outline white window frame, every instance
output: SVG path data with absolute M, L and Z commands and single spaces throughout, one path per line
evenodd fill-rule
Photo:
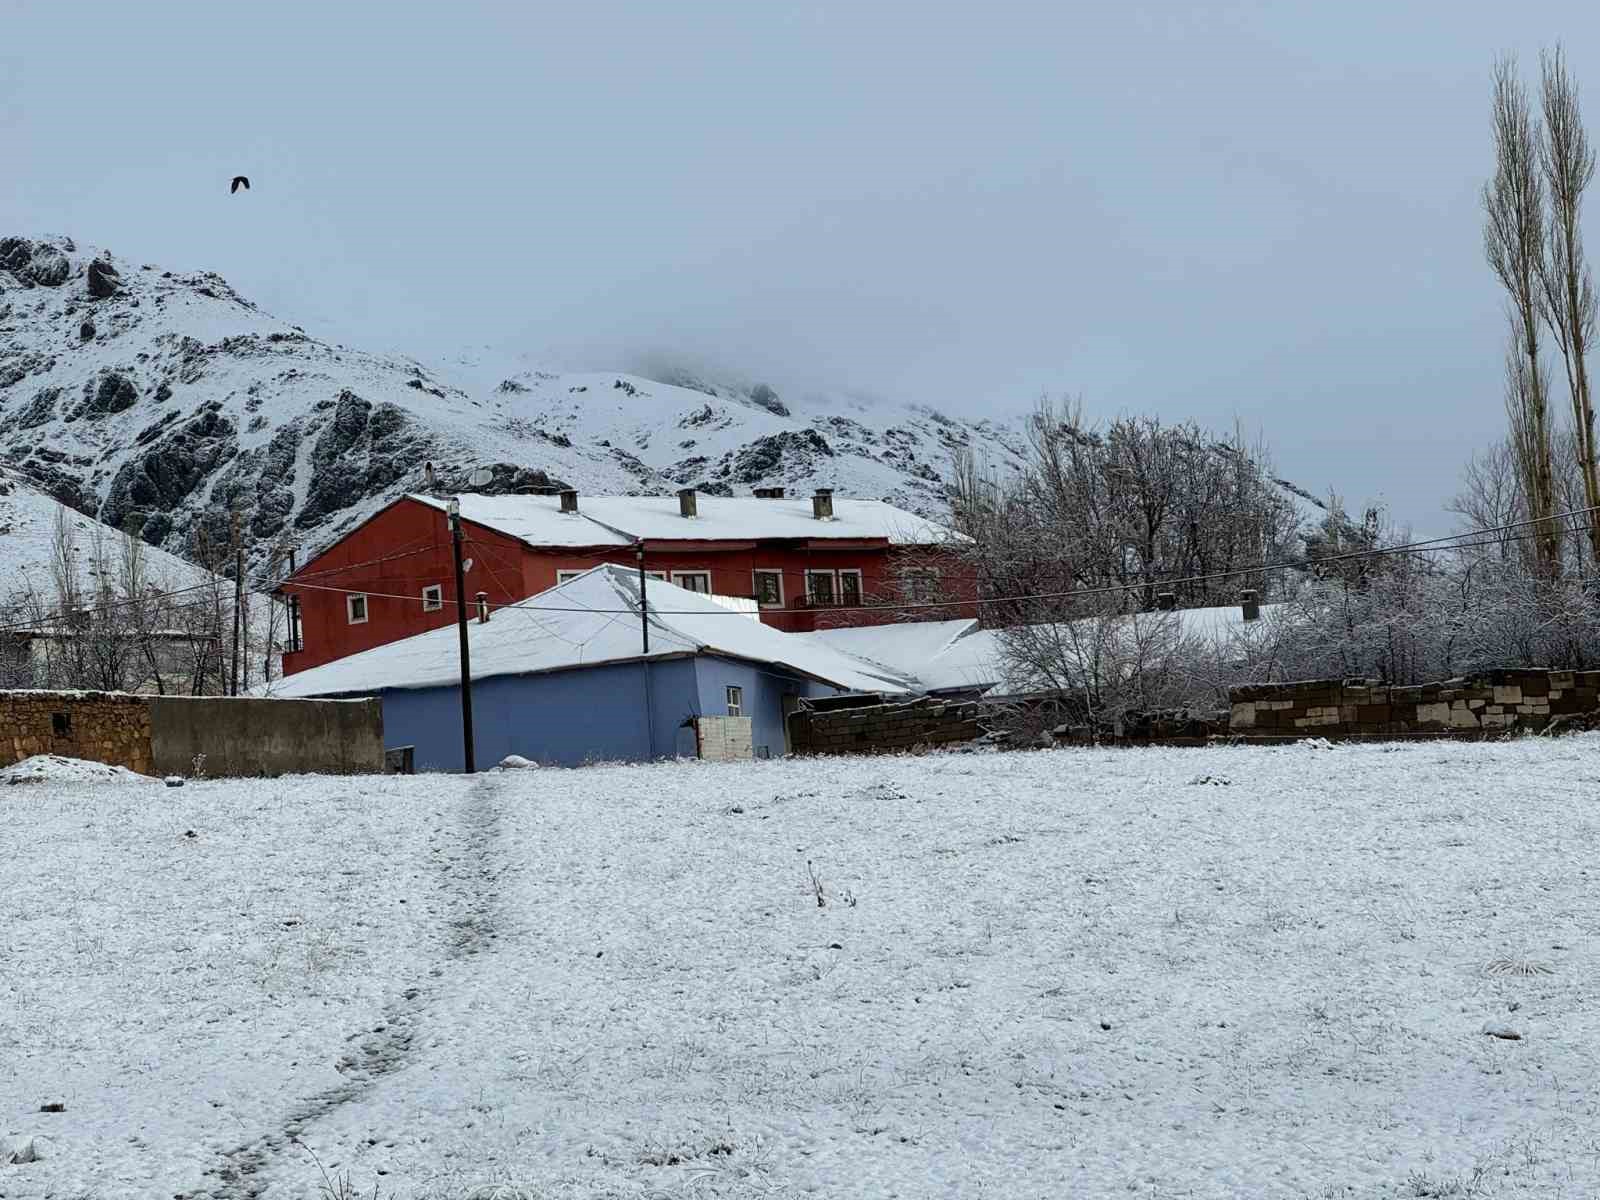
M 752 573 L 752 594 L 757 600 L 759 606 L 766 608 L 781 608 L 784 604 L 784 592 L 783 571 L 776 569 L 755 568 Z M 757 581 L 760 576 L 774 576 L 777 581 L 777 597 L 775 601 L 766 601 L 761 599 L 761 594 Z
M 584 570 L 557 570 L 556 577 L 557 587 L 580 577 L 586 573 Z
M 645 570 L 646 579 L 664 583 L 670 582 L 668 573 L 664 571 L 650 570 Z
M 421 590 L 422 608 L 424 612 L 434 612 L 443 610 L 443 592 L 441 584 L 427 585 Z
M 826 602 L 828 606 L 839 606 L 839 598 L 837 572 L 833 570 L 813 570 L 807 569 L 805 573 L 805 593 L 808 604 L 816 606 L 816 593 L 813 587 L 813 579 L 825 577 L 829 582 L 830 595 Z
M 726 685 L 725 692 L 727 715 L 731 717 L 740 717 L 744 715 L 743 696 L 743 688 L 739 685 Z
M 370 602 L 368 596 L 363 593 L 346 594 L 347 624 L 352 625 L 360 625 L 368 622 L 370 614 Z M 360 605 L 361 614 L 358 618 L 355 614 L 358 601 Z
M 842 569 L 837 572 L 836 586 L 837 592 L 836 603 L 843 607 L 861 607 L 864 603 L 864 575 L 862 569 Z M 853 604 L 847 602 L 844 594 L 843 581 L 846 576 L 854 576 L 856 581 L 856 599 Z
M 712 579 L 711 572 L 707 570 L 693 570 L 689 571 L 676 571 L 672 573 L 672 583 L 689 591 L 693 591 L 699 594 L 709 595 L 712 591 Z M 690 577 L 704 578 L 706 586 L 704 590 L 686 587 L 681 581 Z

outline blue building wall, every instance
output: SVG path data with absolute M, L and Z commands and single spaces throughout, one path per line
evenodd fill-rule
M 692 718 L 727 715 L 727 686 L 743 688 L 744 714 L 752 719 L 752 743 L 758 756 L 780 757 L 785 753 L 784 698 L 838 695 L 840 690 L 767 665 L 707 655 L 690 658 L 595 666 L 527 676 L 501 676 L 477 681 L 473 689 L 476 762 L 482 770 L 513 753 L 549 765 L 577 766 L 596 761 L 648 761 L 697 753 Z M 452 686 L 423 689 L 393 689 L 382 692 L 386 747 L 414 745 L 416 770 L 460 771 L 463 765 L 459 691 Z
M 600 666 L 536 675 L 495 677 L 477 681 L 473 688 L 475 754 L 479 768 L 492 766 L 511 753 L 543 763 L 574 766 L 593 761 L 644 761 L 694 752 L 693 730 L 679 728 L 696 701 L 695 660 L 685 659 Z M 386 747 L 415 745 L 415 769 L 459 771 L 463 766 L 459 689 L 453 686 L 423 689 L 393 689 L 382 692 Z
M 783 700 L 786 695 L 804 697 L 840 695 L 840 690 L 791 673 L 779 667 L 701 654 L 694 660 L 700 713 L 709 716 L 727 716 L 727 686 L 740 686 L 743 690 L 744 715 L 751 717 L 754 753 L 760 758 L 764 746 L 768 757 L 779 757 L 786 753 Z

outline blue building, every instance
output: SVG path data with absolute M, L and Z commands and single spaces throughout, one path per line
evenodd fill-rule
M 481 613 L 469 624 L 475 755 L 480 768 L 513 754 L 551 766 L 682 757 L 734 758 L 779 756 L 787 752 L 786 717 L 805 698 L 860 692 L 901 693 L 909 686 L 889 671 L 812 641 L 764 626 L 755 615 L 694 592 L 651 580 L 646 597 L 649 621 L 642 620 L 638 574 L 609 564 L 515 605 Z M 269 694 L 299 697 L 380 696 L 383 702 L 386 747 L 413 746 L 416 770 L 462 770 L 458 629 L 449 626 L 376 648 L 275 681 Z

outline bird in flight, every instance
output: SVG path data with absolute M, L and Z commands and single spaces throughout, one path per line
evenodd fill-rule
M 247 177 L 240 175 L 233 178 L 230 188 L 230 194 L 235 193 L 242 187 L 248 191 L 251 186 Z

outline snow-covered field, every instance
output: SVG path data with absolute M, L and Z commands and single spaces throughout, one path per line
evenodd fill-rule
M 315 1197 L 321 1186 L 395 1197 L 987 1196 L 992 1197 L 1576 1197 L 1600 1194 L 1599 866 L 1594 865 L 1600 737 L 1551 742 L 1044 753 L 492 773 L 482 776 L 192 783 L 181 789 L 49 781 L 0 790 L 0 1161 L 31 1142 L 40 1160 L 0 1166 L 2 1197 Z

